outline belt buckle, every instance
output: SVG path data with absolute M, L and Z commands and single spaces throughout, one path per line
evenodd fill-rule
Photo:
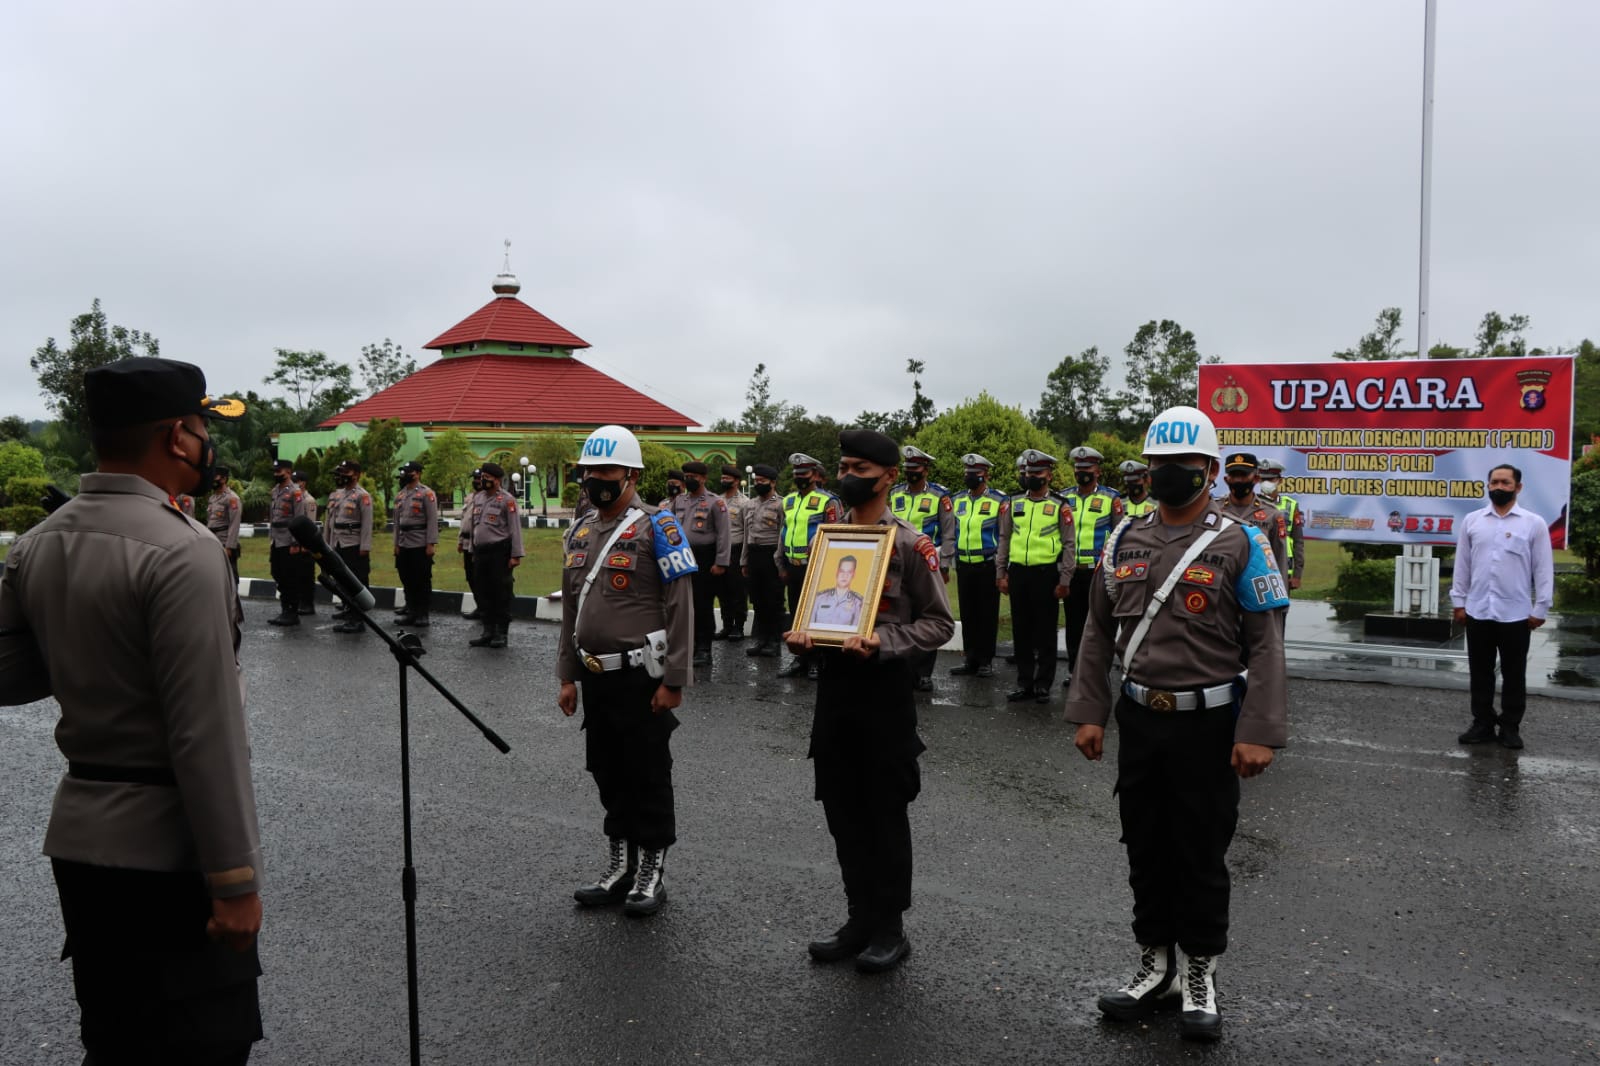
M 603 673 L 603 667 L 599 659 L 594 655 L 590 653 L 584 653 L 582 661 L 585 667 L 590 671 L 594 673 Z
M 1152 690 L 1149 694 L 1148 708 L 1156 711 L 1169 712 L 1176 710 L 1178 701 L 1175 694 L 1169 692 Z

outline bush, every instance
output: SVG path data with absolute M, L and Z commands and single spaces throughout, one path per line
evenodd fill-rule
M 47 477 L 19 476 L 11 479 L 4 487 L 10 504 L 17 505 L 37 505 L 40 498 L 46 494 L 51 482 Z
M 1394 563 L 1387 559 L 1349 559 L 1339 565 L 1336 582 L 1330 593 L 1330 599 L 1376 603 L 1392 602 L 1394 591 Z
M 1568 612 L 1589 613 L 1600 613 L 1600 580 L 1593 579 L 1581 574 L 1570 573 L 1556 575 L 1554 585 L 1554 605 L 1557 610 Z
M 575 507 L 578 502 L 582 490 L 580 485 L 568 483 L 563 487 L 561 495 L 561 501 L 563 506 L 569 508 Z
M 0 509 L 0 529 L 21 534 L 46 519 L 46 512 L 36 504 L 18 503 Z

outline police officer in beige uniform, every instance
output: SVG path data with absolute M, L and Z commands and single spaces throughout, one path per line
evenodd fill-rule
M 315 599 L 316 579 L 314 558 L 309 551 L 302 550 L 290 557 L 296 574 L 300 598 L 298 612 L 302 616 L 315 616 Z M 294 470 L 290 478 L 301 490 L 301 513 L 316 524 L 318 517 L 318 503 L 309 486 L 307 474 L 299 470 Z
M 898 446 L 884 434 L 869 430 L 848 430 L 840 433 L 839 496 L 850 509 L 842 517 L 844 523 L 892 527 L 885 582 L 872 632 L 865 637 L 851 633 L 838 648 L 818 647 L 801 628 L 785 634 L 785 641 L 797 656 L 818 652 L 819 678 L 809 753 L 815 772 L 815 799 L 821 802 L 836 848 L 847 904 L 847 922 L 831 936 L 811 943 L 807 950 L 819 963 L 855 958 L 856 969 L 874 974 L 895 968 L 911 953 L 902 915 L 911 906 L 912 852 L 908 807 L 920 792 L 919 754 L 926 749 L 917 732 L 915 689 L 919 658 L 947 642 L 954 631 L 937 548 L 929 537 L 891 512 L 888 498 L 902 460 Z
M 225 553 L 214 535 L 178 510 L 172 496 L 210 486 L 215 453 L 204 419 L 242 415 L 241 403 L 205 399 L 205 375 L 192 364 L 134 357 L 88 371 L 83 389 L 99 471 L 82 476 L 80 493 L 11 546 L 0 590 L 0 703 L 15 705 L 54 695 L 62 715 L 54 733 L 68 767 L 55 795 L 44 845 L 58 888 L 88 1064 L 243 1064 L 261 1033 L 255 939 L 261 924 L 262 863 L 237 650 L 242 615 Z
M 334 478 L 337 488 L 329 495 L 324 517 L 324 539 L 364 587 L 370 584 L 373 511 L 371 494 L 359 484 L 363 465 L 356 459 L 346 459 L 335 469 Z M 358 633 L 364 628 L 346 604 L 334 614 L 337 624 L 333 627 L 335 632 Z
M 752 500 L 740 490 L 740 471 L 735 465 L 725 464 L 721 466 L 720 493 L 728 512 L 730 536 L 729 564 L 717 586 L 717 600 L 721 610 L 723 626 L 715 638 L 742 642 L 748 614 L 748 599 L 741 561 L 747 539 Z
M 280 626 L 297 626 L 302 602 L 300 555 L 304 554 L 289 532 L 289 523 L 304 512 L 304 493 L 291 479 L 294 464 L 289 460 L 280 458 L 273 463 L 274 486 L 269 500 L 269 520 L 270 570 L 280 600 L 280 614 L 268 620 L 269 624 Z
M 483 489 L 482 468 L 472 470 L 469 492 L 464 500 L 461 514 L 457 548 L 462 557 L 465 580 L 473 597 L 474 609 L 463 616 L 467 620 L 481 620 L 484 616 L 480 593 L 475 582 L 471 544 L 471 525 L 473 513 L 479 501 Z
M 1207 491 L 1220 464 L 1215 429 L 1203 412 L 1181 405 L 1159 413 L 1147 432 L 1144 448 L 1158 512 L 1124 521 L 1106 542 L 1102 565 L 1091 586 L 1089 621 L 1068 696 L 1066 719 L 1079 724 L 1074 742 L 1087 759 L 1099 760 L 1113 699 L 1107 675 L 1115 663 L 1125 675 L 1115 710 L 1120 737 L 1115 787 L 1133 891 L 1133 933 L 1140 950 L 1139 968 L 1126 986 L 1099 998 L 1100 1011 L 1116 1020 L 1139 1020 L 1158 1009 L 1182 1007 L 1182 1034 L 1191 1039 L 1216 1040 L 1221 1027 L 1214 973 L 1227 943 L 1230 882 L 1225 856 L 1237 823 L 1240 780 L 1263 772 L 1286 741 L 1286 674 L 1280 629 L 1275 616 L 1287 602 L 1287 590 L 1263 532 L 1227 518 Z M 1180 973 L 1177 950 L 1187 957 Z
M 635 492 L 644 463 L 636 437 L 622 426 L 600 426 L 586 440 L 578 463 L 586 472 L 584 491 L 598 509 L 568 530 L 562 584 L 562 617 L 558 642 L 559 708 L 569 717 L 578 710 L 581 682 L 587 769 L 594 778 L 605 813 L 603 828 L 609 842 L 609 864 L 598 880 L 577 890 L 575 900 L 586 906 L 623 902 L 626 914 L 651 915 L 665 902 L 664 856 L 676 838 L 670 743 L 683 686 L 690 684 L 694 602 L 689 577 L 695 570 L 695 557 L 671 512 L 646 504 Z
M 504 469 L 495 462 L 486 462 L 481 467 L 483 487 L 473 512 L 469 534 L 474 562 L 475 585 L 482 592 L 483 632 L 468 642 L 473 647 L 506 648 L 514 589 L 514 572 L 524 557 L 520 518 L 514 497 L 502 489 Z
M 1254 525 L 1266 535 L 1280 572 L 1287 577 L 1289 573 L 1285 540 L 1285 524 L 1283 516 L 1275 505 L 1257 498 L 1255 488 L 1260 479 L 1258 459 L 1251 453 L 1231 453 L 1226 457 L 1224 477 L 1230 496 L 1222 503 L 1221 512 L 1243 524 Z
M 420 482 L 421 465 L 413 460 L 401 466 L 398 478 L 400 490 L 395 500 L 393 513 L 395 565 L 405 594 L 405 606 L 395 613 L 396 622 L 414 627 L 428 627 L 432 592 L 432 568 L 438 540 L 438 509 L 435 491 Z
M 708 468 L 703 462 L 683 463 L 683 483 L 686 490 L 672 499 L 672 512 L 685 532 L 696 559 L 698 570 L 693 579 L 695 602 L 695 644 L 693 664 L 710 666 L 712 659 L 711 649 L 715 627 L 713 596 L 716 581 L 722 576 L 731 561 L 731 534 L 727 506 L 723 499 L 706 491 L 705 480 Z
M 779 644 L 784 627 L 784 584 L 779 572 L 778 556 L 782 549 L 783 517 L 783 500 L 776 490 L 778 470 L 767 464 L 756 464 L 752 471 L 752 499 L 747 505 L 745 542 L 741 555 L 741 570 L 748 581 L 749 597 L 754 607 L 753 646 L 745 650 L 749 657 L 780 657 Z
M 238 579 L 239 537 L 241 502 L 238 496 L 228 485 L 229 469 L 223 466 L 216 467 L 212 493 L 208 498 L 206 526 L 214 534 L 227 552 L 231 569 L 236 583 Z

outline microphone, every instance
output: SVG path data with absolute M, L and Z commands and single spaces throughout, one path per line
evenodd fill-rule
M 302 514 L 289 521 L 288 529 L 294 540 L 316 560 L 337 585 L 341 598 L 358 606 L 364 611 L 374 610 L 376 603 L 374 596 L 355 576 L 341 557 L 327 545 L 316 525 L 311 519 Z

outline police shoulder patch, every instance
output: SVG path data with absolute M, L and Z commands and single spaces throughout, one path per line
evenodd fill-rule
M 941 510 L 947 512 L 952 510 L 952 499 L 947 495 L 941 497 L 940 504 Z
M 937 548 L 929 537 L 925 535 L 919 535 L 914 544 L 914 548 L 924 559 L 930 571 L 935 572 L 939 571 Z

